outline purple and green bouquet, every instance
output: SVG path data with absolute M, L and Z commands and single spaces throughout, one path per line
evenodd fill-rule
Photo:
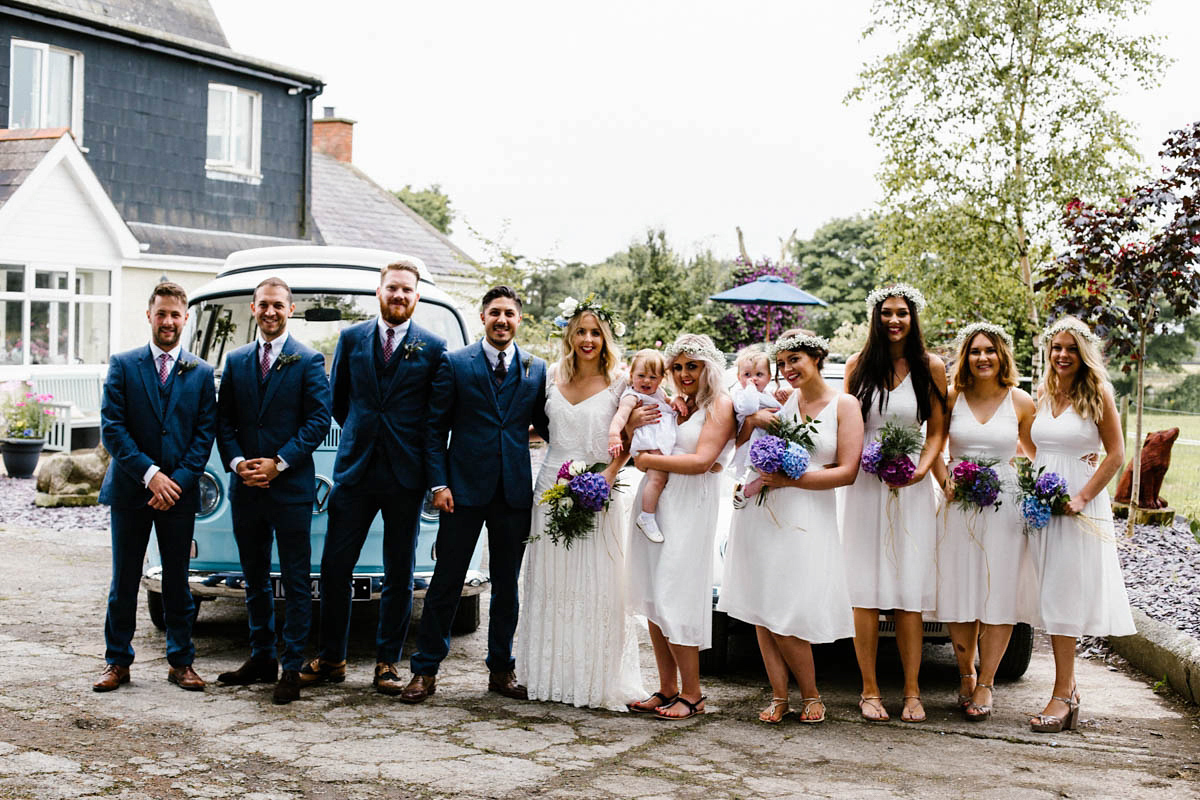
M 813 445 L 813 437 L 818 421 L 806 416 L 803 422 L 777 417 L 765 428 L 765 433 L 751 444 L 749 452 L 749 462 L 759 473 L 766 474 L 782 471 L 789 478 L 795 480 L 804 475 L 809 466 Z M 758 494 L 757 503 L 762 504 L 769 489 L 765 487 Z
M 963 459 L 953 468 L 952 475 L 954 490 L 954 504 L 966 511 L 979 510 L 990 507 L 997 511 L 1002 504 L 1000 497 L 1001 486 L 998 474 L 993 467 L 999 462 L 995 459 Z
M 866 444 L 861 457 L 860 466 L 865 472 L 875 475 L 888 486 L 891 492 L 896 493 L 898 489 L 908 484 L 915 472 L 916 466 L 913 457 L 918 456 L 924 443 L 919 427 L 892 422 L 887 422 L 880 430 L 876 439 Z
M 1018 483 L 1020 494 L 1021 509 L 1026 525 L 1026 531 L 1043 529 L 1047 526 L 1052 516 L 1065 514 L 1070 497 L 1066 480 L 1059 473 L 1045 471 L 1045 467 L 1040 468 L 1035 475 L 1030 462 L 1023 460 L 1018 463 Z
M 549 505 L 545 529 L 547 534 L 553 543 L 560 544 L 569 549 L 576 540 L 584 539 L 594 531 L 596 523 L 596 514 L 608 507 L 612 490 L 620 488 L 619 484 L 611 487 L 601 473 L 607 465 L 602 462 L 589 465 L 577 460 L 568 460 L 561 465 L 557 474 L 556 483 L 544 492 L 539 500 L 539 505 Z

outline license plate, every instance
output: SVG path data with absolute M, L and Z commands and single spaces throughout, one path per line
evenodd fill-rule
M 351 579 L 351 600 L 356 601 L 369 601 L 371 597 L 371 577 L 357 577 Z M 271 576 L 272 586 L 274 598 L 278 600 L 285 598 L 286 594 L 281 576 Z M 310 578 L 312 597 L 313 601 L 319 601 L 321 597 L 321 581 L 320 577 L 315 576 Z

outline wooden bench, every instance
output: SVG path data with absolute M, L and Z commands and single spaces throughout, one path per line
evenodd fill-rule
M 53 399 L 47 404 L 54 412 L 54 420 L 47 432 L 45 450 L 72 451 L 73 432 L 82 429 L 100 429 L 100 407 L 103 394 L 104 376 L 80 374 L 75 375 L 38 375 L 31 380 L 36 393 L 51 394 Z

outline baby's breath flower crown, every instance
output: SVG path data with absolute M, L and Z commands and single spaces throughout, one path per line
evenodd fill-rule
M 606 306 L 593 294 L 589 294 L 582 302 L 568 295 L 559 305 L 560 315 L 553 320 L 553 324 L 560 329 L 565 329 L 570 319 L 585 312 L 592 313 L 599 319 L 609 324 L 614 336 L 620 337 L 625 334 L 625 324 Z
M 1097 336 L 1083 323 L 1079 319 L 1067 317 L 1059 320 L 1044 330 L 1041 339 L 1044 344 L 1048 344 L 1058 333 L 1067 332 L 1085 339 L 1097 346 L 1102 346 L 1102 340 Z
M 768 348 L 768 352 L 771 361 L 776 361 L 779 353 L 787 351 L 796 351 L 804 348 L 821 350 L 828 354 L 830 347 L 828 340 L 821 336 L 804 334 L 792 334 L 779 340 Z
M 719 365 L 723 365 L 725 361 L 724 354 L 719 350 L 707 335 L 696 335 L 691 340 L 681 344 L 677 341 L 667 346 L 664 351 L 665 361 L 669 364 L 682 354 L 687 354 L 711 361 Z
M 966 325 L 958 330 L 955 340 L 955 349 L 960 350 L 965 343 L 969 343 L 976 334 L 985 333 L 1001 338 L 1011 350 L 1015 345 L 1010 334 L 998 325 L 985 321 L 981 321 Z
M 896 296 L 905 298 L 920 313 L 927 304 L 924 296 L 918 289 L 906 284 L 895 284 L 877 288 L 869 294 L 866 300 L 867 313 L 872 313 L 878 305 L 888 298 Z

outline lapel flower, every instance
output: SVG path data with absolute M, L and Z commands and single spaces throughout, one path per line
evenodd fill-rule
M 176 367 L 179 373 L 184 374 L 198 366 L 198 361 L 193 360 L 187 361 L 181 359 L 177 361 Z
M 422 340 L 412 340 L 410 339 L 401 346 L 401 355 L 404 360 L 409 360 L 413 358 L 423 350 L 426 343 Z
M 530 370 L 532 363 L 532 356 L 527 354 L 523 356 L 522 364 L 524 369 L 524 373 L 525 377 L 529 377 Z
M 298 362 L 301 358 L 300 354 L 295 353 L 291 354 L 282 354 L 277 358 L 276 363 L 275 370 L 280 371 L 287 365 Z

